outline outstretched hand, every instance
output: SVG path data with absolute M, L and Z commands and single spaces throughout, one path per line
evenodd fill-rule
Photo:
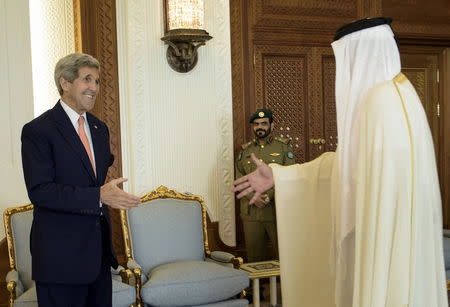
M 123 178 L 118 178 L 112 180 L 105 184 L 100 188 L 100 201 L 104 204 L 116 209 L 128 210 L 132 208 L 137 206 L 140 202 L 140 198 L 137 196 L 128 193 L 119 188 L 118 185 L 122 183 L 127 181 L 129 179 Z
M 258 168 L 253 172 L 238 179 L 234 181 L 234 185 L 233 192 L 240 192 L 237 196 L 239 199 L 250 193 L 255 192 L 249 203 L 254 204 L 257 199 L 261 198 L 261 194 L 262 194 L 274 186 L 274 183 L 272 169 L 268 165 L 256 158 L 256 157 L 252 152 L 251 158 Z

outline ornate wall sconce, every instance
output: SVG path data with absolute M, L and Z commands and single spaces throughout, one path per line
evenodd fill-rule
M 193 69 L 198 61 L 197 51 L 200 46 L 205 45 L 206 41 L 212 38 L 204 29 L 204 5 L 203 0 L 164 0 L 165 34 L 161 39 L 168 45 L 166 56 L 169 66 L 176 71 L 185 73 Z

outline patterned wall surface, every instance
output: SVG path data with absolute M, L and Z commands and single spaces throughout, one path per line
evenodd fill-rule
M 126 189 L 138 195 L 162 185 L 181 191 L 187 191 L 205 197 L 211 219 L 219 222 L 220 236 L 226 244 L 234 245 L 235 237 L 234 197 L 230 190 L 233 179 L 233 141 L 229 12 L 229 2 L 225 0 L 205 2 L 205 29 L 214 37 L 199 49 L 198 65 L 189 73 L 183 74 L 173 71 L 167 64 L 165 54 L 167 48 L 160 39 L 163 35 L 163 14 L 162 1 L 133 0 L 118 4 L 118 18 L 119 73 L 122 81 L 120 85 L 121 105 L 121 124 L 124 168 L 124 175 L 131 179 Z
M 32 56 L 33 78 L 34 102 L 35 116 L 37 116 L 55 105 L 60 96 L 56 88 L 53 76 L 54 68 L 57 61 L 64 56 L 75 51 L 74 38 L 74 28 L 73 5 L 72 0 L 36 0 L 28 2 L 30 6 L 31 42 L 33 47 L 31 50 Z

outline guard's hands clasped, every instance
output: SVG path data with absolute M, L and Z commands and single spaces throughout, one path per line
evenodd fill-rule
M 256 158 L 256 157 L 252 152 L 251 158 L 256 165 L 257 165 L 257 169 L 253 172 L 234 181 L 234 185 L 233 192 L 240 192 L 237 196 L 239 199 L 250 193 L 254 192 L 253 196 L 249 203 L 253 204 L 259 199 L 261 199 L 261 194 L 265 192 L 274 186 L 274 182 L 272 170 L 268 165 Z
M 105 184 L 100 188 L 100 200 L 103 204 L 107 205 L 112 208 L 126 210 L 130 209 L 137 206 L 140 202 L 140 198 L 137 196 L 128 193 L 119 188 L 118 185 L 122 183 L 127 181 L 129 179 L 123 178 L 118 178 L 112 180 Z

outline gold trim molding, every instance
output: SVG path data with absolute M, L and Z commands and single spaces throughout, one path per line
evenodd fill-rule
M 81 7 L 80 0 L 73 0 L 73 7 L 74 27 L 74 37 L 75 51 L 81 53 L 83 49 L 82 48 L 82 42 L 81 15 Z

